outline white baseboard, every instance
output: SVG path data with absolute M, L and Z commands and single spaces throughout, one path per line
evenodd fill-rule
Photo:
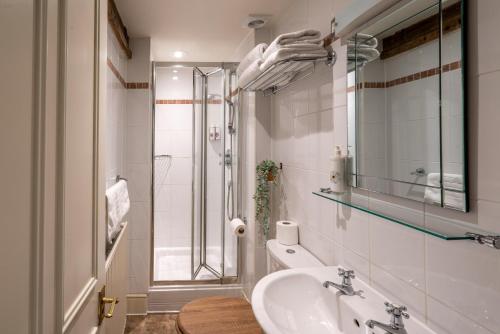
M 173 313 L 177 312 L 187 303 L 198 298 L 213 296 L 242 297 L 243 293 L 241 285 L 237 284 L 226 284 L 224 285 L 177 286 L 168 287 L 168 286 L 150 288 L 148 299 L 148 312 L 153 313 Z
M 146 315 L 148 311 L 148 295 L 146 294 L 128 294 L 127 297 L 127 315 Z

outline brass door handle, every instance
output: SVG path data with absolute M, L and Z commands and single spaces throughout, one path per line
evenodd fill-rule
M 99 325 L 103 322 L 104 318 L 112 318 L 114 313 L 116 304 L 120 303 L 119 302 L 118 298 L 106 297 L 106 295 L 105 286 L 104 285 L 99 293 L 99 297 L 98 314 Z M 106 314 L 106 304 L 111 304 L 109 311 Z
M 118 298 L 104 297 L 102 299 L 103 304 L 111 304 L 111 306 L 108 313 L 105 313 L 104 316 L 106 318 L 111 318 L 113 315 L 116 304 L 120 303 L 119 302 Z

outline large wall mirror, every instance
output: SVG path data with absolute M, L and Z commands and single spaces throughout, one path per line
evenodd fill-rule
M 378 192 L 406 198 L 461 211 L 467 211 L 467 165 L 465 121 L 464 48 L 463 0 L 414 0 L 406 1 L 370 22 L 348 40 L 347 62 L 348 92 L 348 146 L 352 186 Z

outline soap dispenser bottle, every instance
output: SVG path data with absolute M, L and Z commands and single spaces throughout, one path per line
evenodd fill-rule
M 342 155 L 341 146 L 335 146 L 335 155 L 331 158 L 332 164 L 332 169 L 330 173 L 330 190 L 336 193 L 341 193 L 345 192 L 346 185 L 345 180 L 345 159 Z

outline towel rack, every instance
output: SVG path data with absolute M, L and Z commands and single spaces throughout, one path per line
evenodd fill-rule
M 300 57 L 292 58 L 280 61 L 270 67 L 262 73 L 259 76 L 242 88 L 243 90 L 252 91 L 262 91 L 265 97 L 266 96 L 274 94 L 296 82 L 309 76 L 315 72 L 316 64 L 323 62 L 330 66 L 333 66 L 336 60 L 336 55 L 333 50 L 329 50 L 328 56 L 304 58 L 306 57 Z
M 125 178 L 119 175 L 117 175 L 116 178 L 116 183 L 117 183 L 121 180 L 123 180 L 127 182 L 128 182 L 128 179 Z
M 328 52 L 328 56 L 312 57 L 297 57 L 284 60 L 277 62 L 262 73 L 256 78 L 241 89 L 251 91 L 262 91 L 265 96 L 275 94 L 281 90 L 286 88 L 294 83 L 311 75 L 315 72 L 316 64 L 323 62 L 332 68 L 338 58 L 332 47 L 333 42 L 337 40 L 334 29 L 335 19 L 331 20 L 332 32 L 323 38 L 323 46 Z

